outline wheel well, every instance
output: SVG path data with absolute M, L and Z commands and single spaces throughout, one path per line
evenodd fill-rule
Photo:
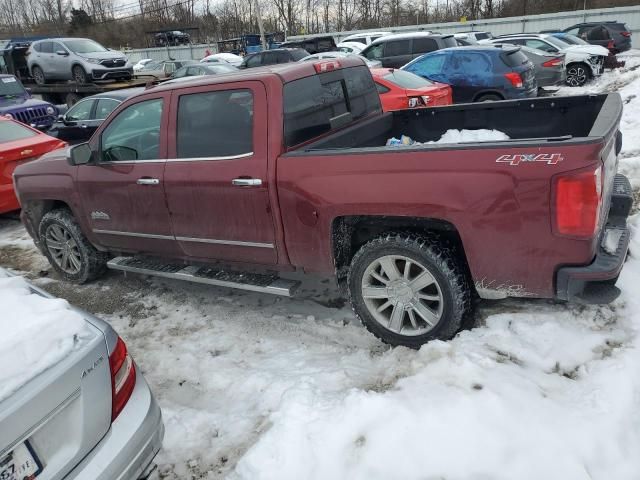
M 29 229 L 32 236 L 35 240 L 39 241 L 39 226 L 43 216 L 50 211 L 57 209 L 65 208 L 71 210 L 71 209 L 67 203 L 59 200 L 39 200 L 35 201 L 26 202 L 22 207 L 27 227 Z
M 341 287 L 346 287 L 346 278 L 351 261 L 356 252 L 367 242 L 389 232 L 395 232 L 430 233 L 436 235 L 440 241 L 449 245 L 456 251 L 467 274 L 471 278 L 470 271 L 460 236 L 454 225 L 446 221 L 436 219 L 416 217 L 361 216 L 360 216 L 337 217 L 332 223 L 332 251 L 337 278 Z
M 486 90 L 480 92 L 474 96 L 473 102 L 477 101 L 482 97 L 486 95 L 495 95 L 499 97 L 504 100 L 505 96 L 500 92 L 496 90 Z

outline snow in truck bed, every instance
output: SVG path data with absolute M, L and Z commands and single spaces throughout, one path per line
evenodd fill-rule
M 76 346 L 79 339 L 86 336 L 89 332 L 86 322 L 80 314 L 70 308 L 66 300 L 46 298 L 33 292 L 21 277 L 10 276 L 0 268 L 0 307 L 3 311 L 0 315 L 0 402 L 36 376 L 54 365 L 67 356 Z

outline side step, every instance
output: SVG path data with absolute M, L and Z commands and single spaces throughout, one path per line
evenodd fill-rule
M 233 288 L 284 296 L 292 296 L 300 282 L 279 278 L 276 274 L 261 274 L 227 271 L 222 269 L 198 266 L 187 266 L 161 262 L 156 260 L 139 257 L 115 257 L 106 264 L 108 268 L 122 271 L 187 281 L 197 283 Z

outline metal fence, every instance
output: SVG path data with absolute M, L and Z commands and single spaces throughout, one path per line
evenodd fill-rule
M 142 59 L 149 58 L 156 60 L 165 60 L 169 59 L 178 60 L 185 60 L 189 59 L 200 60 L 206 56 L 206 52 L 217 53 L 217 46 L 214 44 L 198 44 L 196 45 L 187 45 L 172 47 L 163 47 L 140 49 L 135 49 L 123 50 L 131 62 L 135 63 Z
M 443 33 L 457 33 L 472 30 L 485 30 L 490 32 L 494 35 L 525 32 L 537 32 L 541 30 L 566 28 L 574 24 L 589 21 L 600 21 L 617 20 L 625 23 L 633 34 L 632 38 L 634 48 L 640 48 L 640 5 L 635 6 L 573 11 L 534 15 L 481 20 L 470 20 L 466 22 L 454 22 L 434 24 L 425 24 L 373 29 L 369 31 L 389 31 L 395 33 L 426 30 L 433 30 Z M 291 40 L 320 36 L 331 35 L 337 41 L 351 34 L 364 32 L 368 30 L 359 30 L 357 31 L 331 32 L 323 34 L 292 36 L 287 38 Z

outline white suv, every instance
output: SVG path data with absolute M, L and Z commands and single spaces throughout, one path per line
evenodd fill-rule
M 564 53 L 567 72 L 566 82 L 571 86 L 582 86 L 590 79 L 601 75 L 604 68 L 604 61 L 609 53 L 606 48 L 595 45 L 571 45 L 552 35 L 544 34 L 514 34 L 500 36 L 493 39 L 491 43 L 508 43 L 516 45 L 521 45 L 551 53 Z
M 133 67 L 123 53 L 107 49 L 93 40 L 82 38 L 57 38 L 36 41 L 32 43 L 27 54 L 27 61 L 30 73 L 36 83 L 42 85 L 51 80 L 72 80 L 80 84 L 90 83 L 95 80 L 118 79 L 131 79 L 133 75 Z

